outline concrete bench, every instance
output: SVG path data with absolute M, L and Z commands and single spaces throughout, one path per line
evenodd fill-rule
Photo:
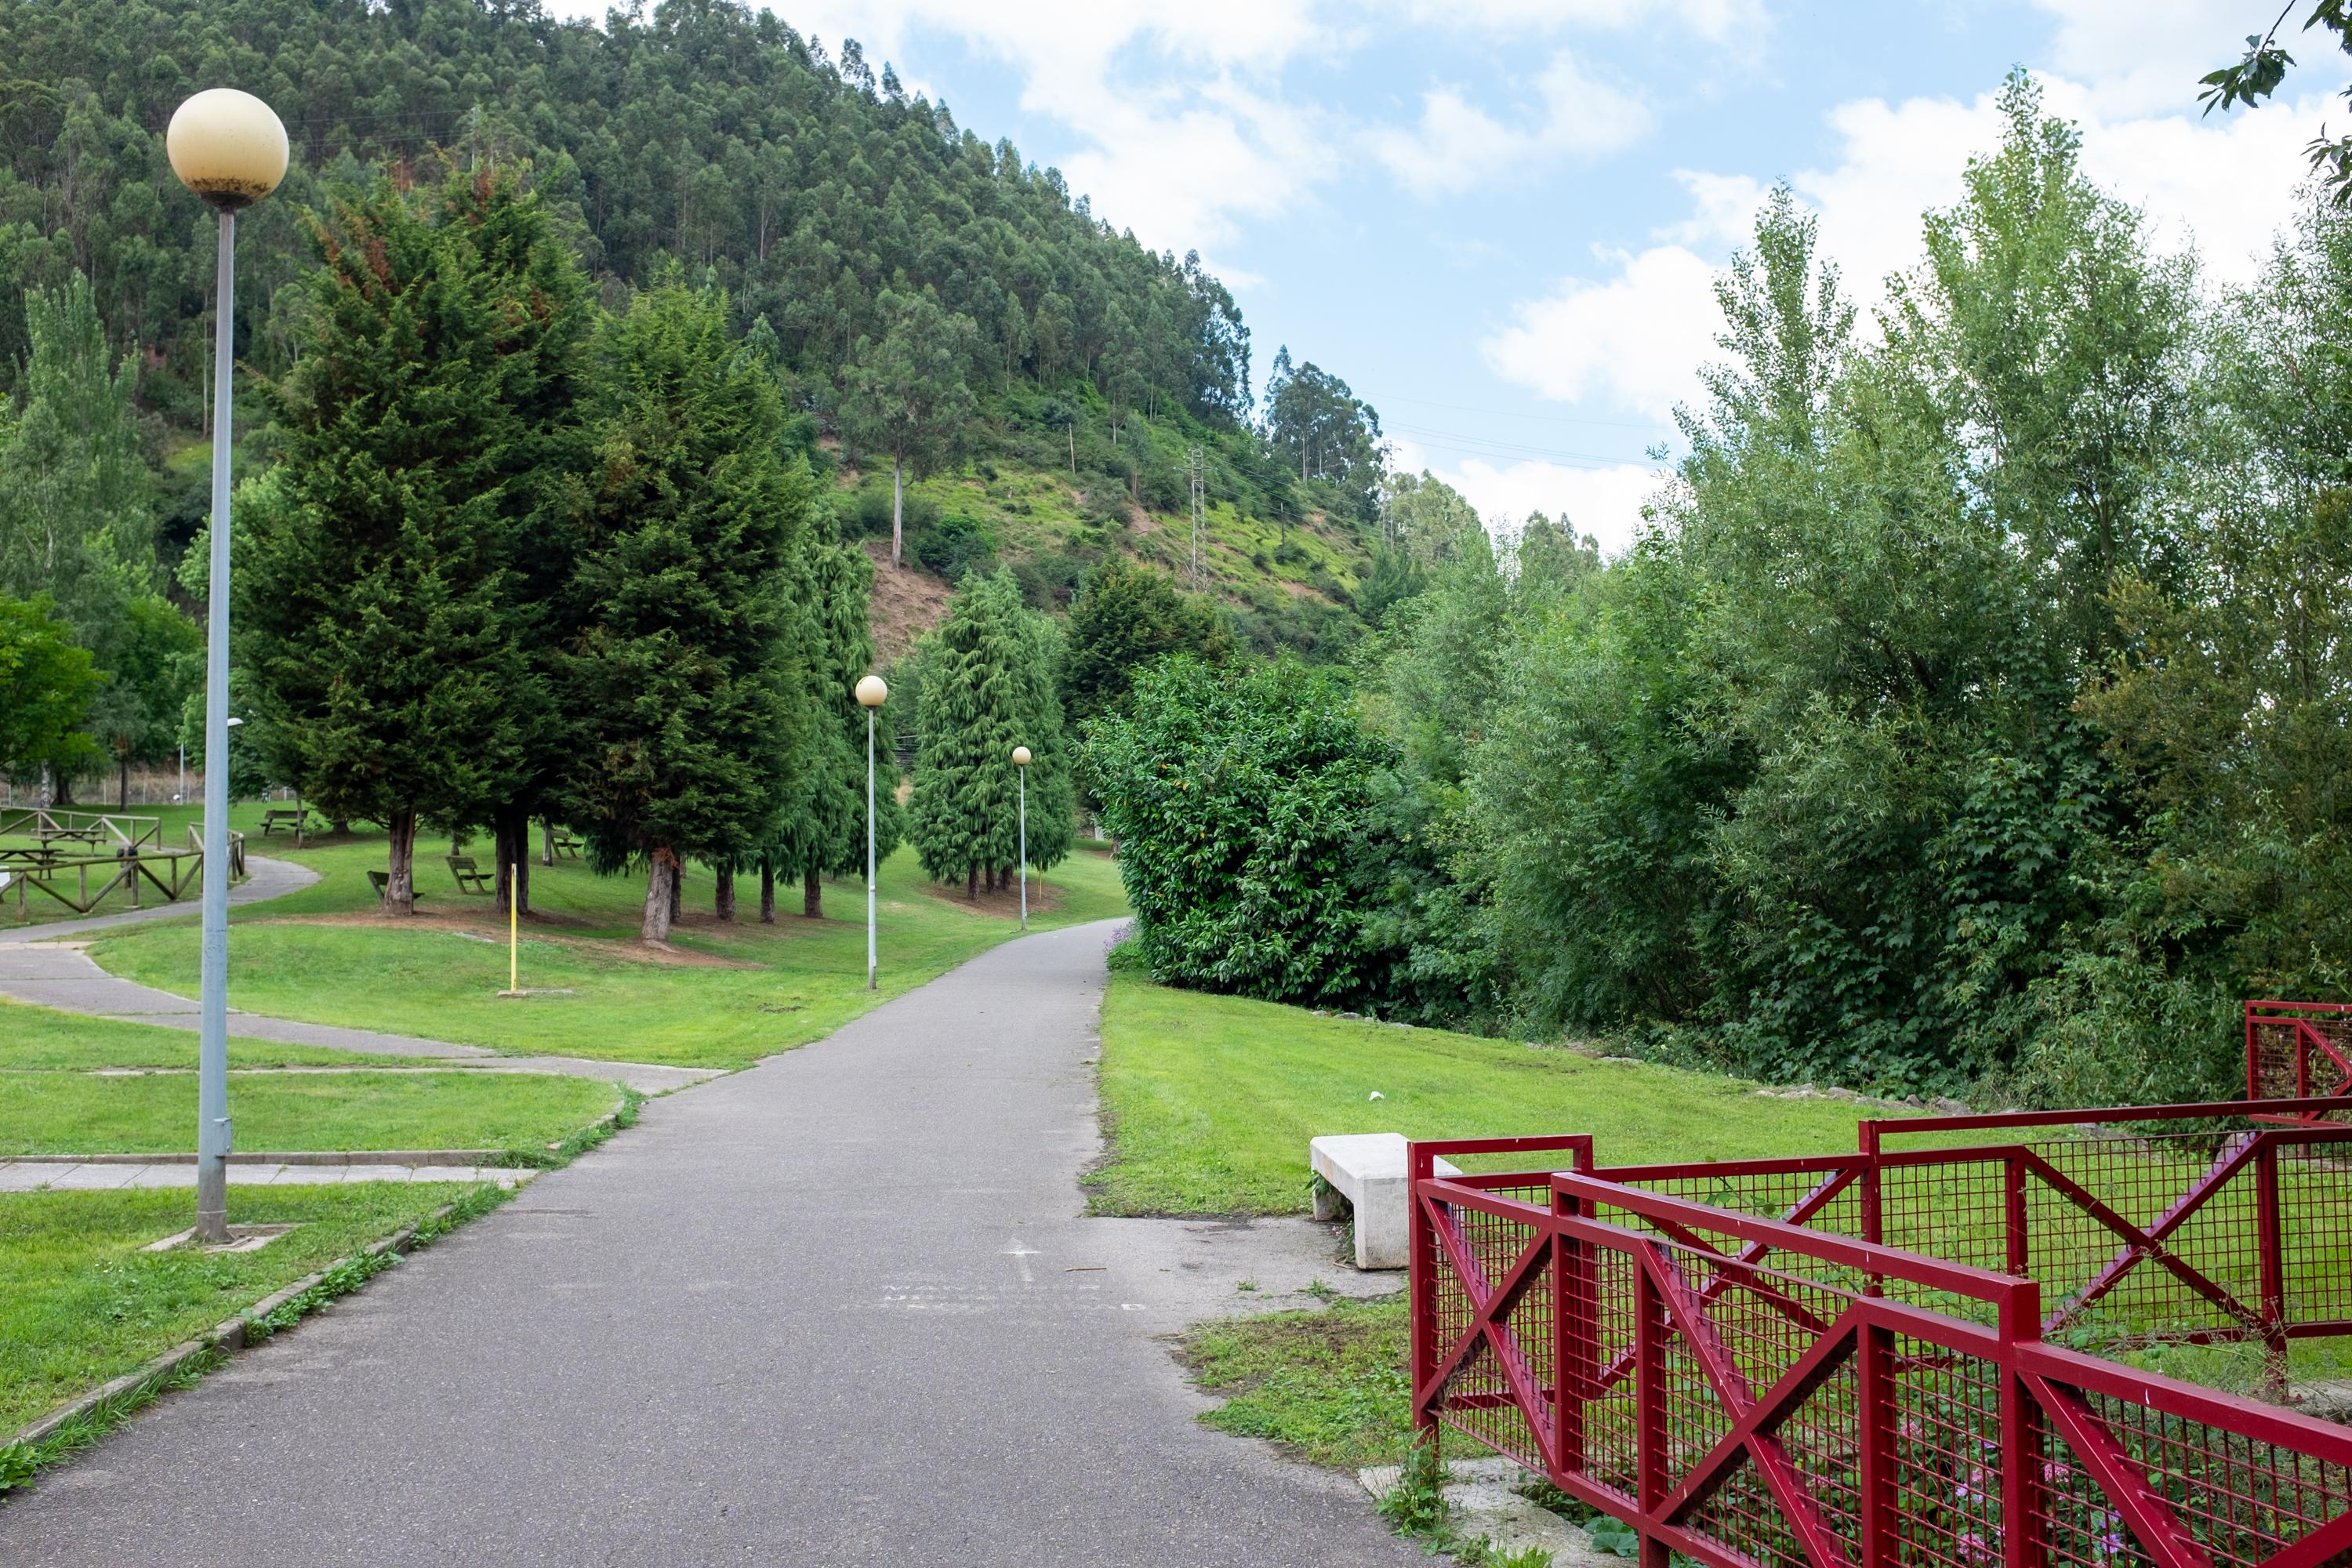
M 1328 1184 L 1316 1190 L 1314 1213 L 1318 1221 L 1339 1218 L 1339 1199 L 1344 1197 L 1353 1209 L 1357 1268 L 1366 1270 L 1406 1268 L 1409 1260 L 1407 1142 L 1400 1133 L 1371 1133 L 1318 1137 L 1310 1142 L 1310 1168 Z M 1433 1173 L 1444 1177 L 1461 1173 L 1456 1167 L 1441 1158 L 1434 1163 Z

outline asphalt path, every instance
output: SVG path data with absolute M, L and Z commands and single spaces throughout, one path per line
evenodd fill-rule
M 641 1126 L 380 1279 L 364 1291 L 146 1413 L 101 1447 L 0 1508 L 0 1564 L 387 1564 L 1241 1565 L 1407 1564 L 1422 1554 L 1387 1534 L 1352 1485 L 1204 1427 L 1163 1337 L 1210 1310 L 1189 1254 L 1220 1238 L 1161 1225 L 1081 1219 L 1077 1176 L 1097 1150 L 1092 1070 L 1107 925 L 1013 941 L 820 1041 L 731 1077 L 651 1102 Z

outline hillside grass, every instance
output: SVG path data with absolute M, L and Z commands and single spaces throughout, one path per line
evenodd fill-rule
M 828 880 L 822 921 L 801 917 L 799 887 L 781 888 L 775 924 L 756 921 L 756 880 L 738 879 L 739 919 L 724 925 L 709 914 L 713 879 L 706 868 L 688 867 L 683 895 L 688 911 L 666 951 L 637 941 L 643 880 L 596 876 L 576 859 L 531 868 L 532 918 L 523 923 L 520 969 L 525 988 L 558 994 L 499 999 L 509 975 L 505 927 L 486 898 L 460 894 L 444 862 L 446 844 L 419 844 L 420 921 L 383 918 L 364 873 L 383 864 L 383 837 L 366 834 L 302 850 L 268 850 L 321 872 L 316 885 L 233 911 L 229 964 L 232 1005 L 247 1012 L 487 1047 L 503 1052 L 732 1068 L 813 1040 L 1019 932 L 1012 900 L 999 897 L 973 905 L 925 879 L 911 850 L 902 850 L 881 868 L 878 908 L 880 991 L 866 991 L 864 896 L 860 879 Z M 195 994 L 199 932 L 177 921 L 117 931 L 92 944 L 91 954 L 108 971 L 184 996 Z M 1121 915 L 1125 900 L 1108 856 L 1084 851 L 1031 883 L 1033 931 Z

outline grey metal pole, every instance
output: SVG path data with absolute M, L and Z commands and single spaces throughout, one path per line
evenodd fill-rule
M 866 797 L 868 822 L 867 892 L 868 991 L 877 990 L 876 924 L 875 735 L 875 710 L 868 706 L 868 731 Z
M 1027 913 L 1026 896 L 1025 805 L 1025 786 L 1026 766 L 1019 768 L 1019 818 L 1021 929 L 1025 931 Z
M 232 1142 L 226 1084 L 226 913 L 230 870 L 228 849 L 228 638 L 230 584 L 230 490 L 231 381 L 235 215 L 225 209 L 219 218 L 213 398 L 212 498 L 207 605 L 206 710 L 200 1004 L 199 1114 L 196 1175 L 197 1199 L 196 1238 L 208 1244 L 227 1241 L 226 1166 Z

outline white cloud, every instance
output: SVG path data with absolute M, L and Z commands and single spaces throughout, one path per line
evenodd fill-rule
M 1600 275 L 1566 277 L 1546 296 L 1517 306 L 1510 324 L 1481 343 L 1487 363 L 1500 375 L 1545 397 L 1569 401 L 1595 396 L 1654 416 L 1697 395 L 1696 366 L 1718 356 L 1712 281 L 1730 248 L 1745 239 L 1765 185 L 1755 175 L 1681 171 L 1675 175 L 1692 194 L 1692 216 L 1660 231 L 1661 245 L 1636 252 L 1596 252 L 1607 265 Z M 2145 210 L 2159 249 L 2197 249 L 2208 278 L 2226 284 L 2252 278 L 2273 234 L 2291 221 L 2304 164 L 2299 149 L 2315 134 L 2331 101 L 2319 95 L 2228 119 L 2200 120 L 2190 111 L 2139 116 L 2106 114 L 2098 89 L 2063 79 L 2044 79 L 2045 111 L 2071 119 L 2082 129 L 2084 170 L 2105 190 Z M 1849 296 L 1867 304 L 1881 299 L 1885 276 L 1917 264 L 1923 213 L 1958 202 L 1967 159 L 1997 146 L 2002 126 L 1993 92 L 1966 103 L 1944 98 L 1848 101 L 1827 115 L 1841 153 L 1836 163 L 1788 176 L 1794 192 L 1819 215 L 1822 248 L 1843 273 Z
M 1675 26 L 1717 42 L 1742 30 L 1760 27 L 1767 19 L 1762 0 L 1407 0 L 1403 9 L 1412 19 L 1428 24 L 1516 32 L 1534 28 L 1604 28 L 1619 30 Z
M 2126 115 L 2168 112 L 2195 103 L 2198 79 L 2242 55 L 2244 37 L 2276 15 L 2231 0 L 2033 0 L 2037 7 L 2059 20 L 2048 61 L 2057 73 L 2091 86 L 2106 113 Z M 2298 24 L 2292 16 L 2281 35 L 2292 35 Z M 2313 52 L 2288 45 L 2300 58 Z
M 1537 82 L 1542 107 L 1528 124 L 1507 125 L 1451 86 L 1424 93 L 1421 119 L 1412 130 L 1388 129 L 1375 133 L 1372 143 L 1379 156 L 1408 190 L 1424 197 L 1457 192 L 1494 175 L 1562 155 L 1593 155 L 1621 149 L 1643 136 L 1653 124 L 1649 110 L 1636 98 L 1589 74 L 1570 52 L 1560 51 Z
M 1621 555 L 1630 545 L 1641 522 L 1640 507 L 1658 492 L 1666 472 L 1654 465 L 1626 464 L 1599 468 L 1578 468 L 1536 460 L 1509 463 L 1498 468 L 1483 459 L 1470 458 L 1454 467 L 1430 466 L 1432 472 L 1461 492 L 1475 507 L 1490 531 L 1506 532 L 1538 510 L 1570 523 L 1578 532 L 1594 535 L 1605 554 Z
M 1612 257 L 1615 274 L 1601 281 L 1568 278 L 1549 296 L 1517 307 L 1515 322 L 1480 345 L 1487 364 L 1503 377 L 1552 399 L 1571 402 L 1596 395 L 1661 419 L 1693 395 L 1695 367 L 1712 356 L 1722 319 L 1711 295 L 1716 266 L 1684 247 L 1669 245 Z

